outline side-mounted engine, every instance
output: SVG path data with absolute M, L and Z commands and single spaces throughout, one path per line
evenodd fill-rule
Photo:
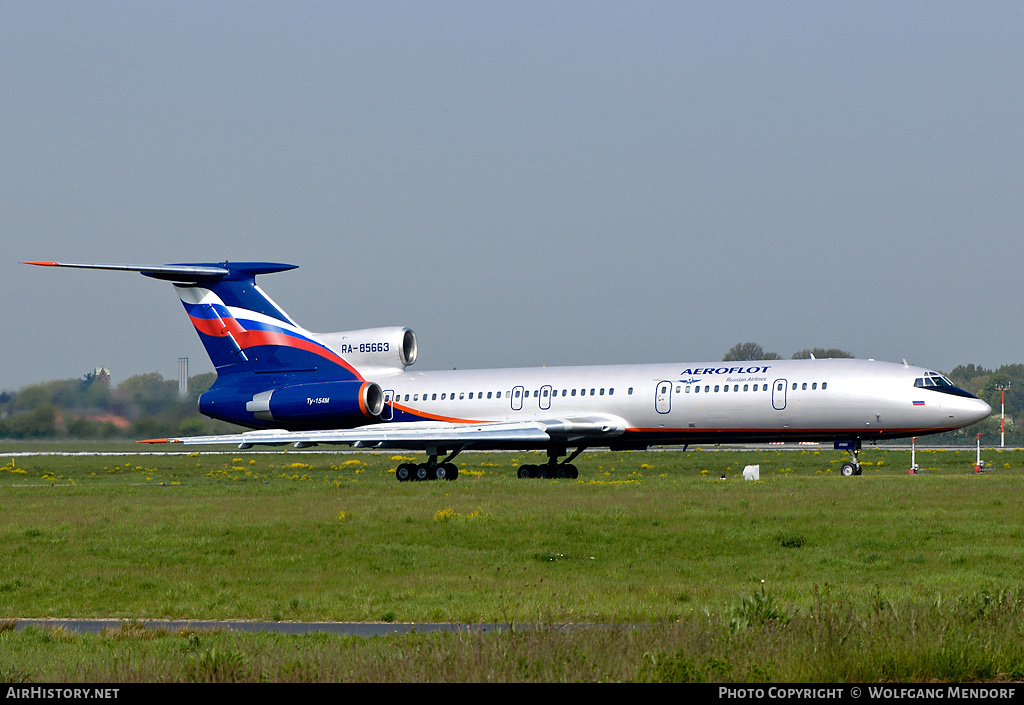
M 345 380 L 291 385 L 247 395 L 230 388 L 212 388 L 199 398 L 200 413 L 253 428 L 280 428 L 290 430 L 312 430 L 350 427 L 372 422 L 378 419 L 384 407 L 384 396 L 381 388 L 377 383 L 357 380 Z

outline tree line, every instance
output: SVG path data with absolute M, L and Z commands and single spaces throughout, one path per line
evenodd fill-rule
M 112 387 L 106 375 L 90 373 L 79 379 L 62 379 L 27 386 L 15 392 L 0 392 L 0 438 L 15 439 L 46 439 L 63 438 L 109 440 L 236 432 L 239 427 L 207 418 L 198 413 L 198 397 L 215 382 L 216 375 L 212 372 L 189 377 L 189 394 L 184 398 L 179 398 L 177 381 L 165 380 L 158 372 L 133 376 Z

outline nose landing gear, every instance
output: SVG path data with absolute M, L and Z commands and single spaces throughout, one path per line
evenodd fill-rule
M 854 441 L 836 441 L 834 445 L 836 450 L 841 450 L 851 453 L 852 459 L 842 464 L 840 470 L 841 475 L 845 477 L 853 476 L 862 474 L 862 469 L 859 460 L 859 453 L 861 449 L 861 442 L 859 439 Z

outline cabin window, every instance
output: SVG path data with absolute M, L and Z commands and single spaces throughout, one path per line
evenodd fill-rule
M 718 393 L 720 390 L 720 385 L 715 385 L 714 388 L 714 392 Z
M 571 396 L 575 397 L 577 393 L 577 391 L 575 388 L 571 390 Z
M 690 393 L 691 389 L 691 387 L 690 385 L 686 385 L 685 388 L 685 393 Z
M 627 394 L 630 395 L 632 395 L 634 390 L 634 388 L 630 387 L 628 390 Z
M 827 388 L 827 382 L 823 382 L 821 386 L 821 389 L 824 390 Z
M 590 395 L 592 396 L 595 395 L 595 390 L 593 387 L 590 391 Z
M 694 388 L 694 393 L 700 393 L 700 386 L 698 385 L 697 384 Z
M 464 392 L 460 392 L 459 394 L 459 398 L 460 400 L 464 400 L 465 398 L 465 394 Z
M 792 390 L 794 390 L 794 391 L 798 389 L 798 383 L 793 383 L 792 386 Z
M 802 386 L 802 390 L 807 390 L 807 383 L 803 383 Z
M 680 385 L 676 385 L 675 392 L 676 394 L 680 393 L 681 389 Z M 602 392 L 603 394 L 603 391 Z
M 608 395 L 609 393 L 609 397 L 610 396 L 614 394 L 614 388 L 609 388 Z
M 520 396 L 520 392 L 519 390 L 515 390 L 514 395 L 514 397 L 518 399 Z
M 744 392 L 748 391 L 748 384 L 744 384 L 743 390 Z
M 724 392 L 728 392 L 730 388 L 729 389 L 729 385 L 724 385 L 724 389 L 723 390 Z
M 710 385 L 705 385 L 704 390 L 705 393 L 709 393 L 710 389 Z
M 546 390 L 546 388 L 542 390 L 542 394 L 543 398 L 547 398 L 549 393 L 547 388 Z
M 818 383 L 812 383 L 812 390 L 816 390 L 818 385 L 816 384 Z

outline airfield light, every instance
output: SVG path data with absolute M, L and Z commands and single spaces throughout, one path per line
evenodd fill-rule
M 912 437 L 911 441 L 912 443 L 912 462 L 911 466 L 909 470 L 909 474 L 911 475 L 918 474 L 919 468 L 916 462 L 916 441 L 917 437 Z
M 1001 434 L 1000 447 L 1004 448 L 1005 430 L 1005 391 L 1009 390 L 1010 384 L 996 386 L 995 388 L 1001 392 Z

